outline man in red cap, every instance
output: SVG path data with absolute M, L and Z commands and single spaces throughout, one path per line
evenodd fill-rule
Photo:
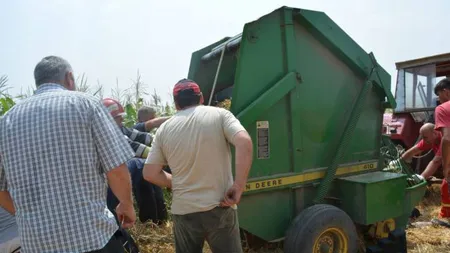
M 152 147 L 144 167 L 144 178 L 149 181 L 162 187 L 172 188 L 173 195 L 172 208 L 176 252 L 201 252 L 205 238 L 213 252 L 242 252 L 236 206 L 239 202 L 247 181 L 247 177 L 252 163 L 253 151 L 252 141 L 246 130 L 230 111 L 222 108 L 207 106 L 203 106 L 203 96 L 198 85 L 192 80 L 182 79 L 175 86 L 173 92 L 177 113 L 157 130 Z M 230 142 L 235 148 L 235 171 L 236 177 L 233 181 L 231 159 Z M 162 168 L 168 164 L 172 171 L 172 175 L 167 173 Z

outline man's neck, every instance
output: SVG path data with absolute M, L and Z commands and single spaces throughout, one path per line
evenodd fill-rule
M 178 111 L 182 111 L 195 107 L 200 106 L 198 103 L 197 105 L 193 105 L 185 107 L 182 109 L 178 110 Z

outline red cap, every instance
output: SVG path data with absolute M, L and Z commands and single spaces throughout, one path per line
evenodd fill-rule
M 176 84 L 175 85 L 173 91 L 173 96 L 177 96 L 180 91 L 187 90 L 192 90 L 194 94 L 200 94 L 201 92 L 200 88 L 198 85 L 198 84 L 191 80 L 187 79 L 182 79 Z

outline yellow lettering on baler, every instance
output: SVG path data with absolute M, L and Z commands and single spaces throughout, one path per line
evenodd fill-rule
M 282 183 L 282 179 L 271 179 L 267 180 L 264 180 L 255 182 L 251 182 L 246 184 L 246 191 L 249 191 L 257 189 L 273 188 L 274 187 L 280 186 L 284 183 Z
M 292 185 L 305 182 L 317 180 L 323 178 L 325 175 L 325 170 L 319 170 L 321 171 L 316 171 L 300 174 L 284 177 L 262 180 L 255 181 L 247 183 L 246 186 L 245 192 L 260 190 L 279 187 L 281 186 Z M 367 170 L 372 170 L 377 168 L 377 162 L 370 162 L 372 163 L 361 164 L 343 167 L 338 168 L 336 172 L 336 176 L 340 176 L 350 174 Z

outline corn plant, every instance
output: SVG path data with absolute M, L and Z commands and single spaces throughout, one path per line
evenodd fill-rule
M 90 87 L 87 83 L 87 76 L 86 78 L 85 74 L 84 72 L 81 76 L 81 81 L 79 75 L 75 81 L 76 90 L 81 92 L 90 93 Z
M 5 96 L 0 98 L 0 115 L 3 115 L 15 105 L 15 101 L 10 97 L 9 96 Z
M 175 113 L 174 101 L 163 103 L 161 97 L 157 93 L 155 88 L 152 94 L 147 93 L 147 85 L 142 80 L 139 70 L 138 69 L 136 79 L 132 80 L 132 82 L 129 88 L 122 90 L 119 87 L 119 81 L 116 77 L 116 87 L 111 90 L 112 98 L 116 99 L 123 105 L 127 115 L 126 116 L 124 122 L 125 126 L 133 126 L 137 121 L 137 110 L 144 105 L 153 106 L 158 116 L 169 116 Z M 16 104 L 14 99 L 24 99 L 30 96 L 34 93 L 35 89 L 29 87 L 27 92 L 21 92 L 20 95 L 14 98 L 7 93 L 8 88 L 8 77 L 5 75 L 0 76 L 0 115 L 2 115 Z M 101 99 L 104 99 L 104 88 L 98 79 L 97 82 L 97 86 L 92 90 L 87 77 L 84 73 L 79 76 L 75 79 L 77 91 L 89 93 Z M 147 100 L 143 99 L 146 95 L 151 97 Z
M 14 101 L 12 96 L 9 95 L 7 91 L 10 87 L 8 85 L 8 78 L 6 75 L 2 75 L 1 77 L 0 75 L 0 116 L 3 115 L 15 105 L 15 101 Z

